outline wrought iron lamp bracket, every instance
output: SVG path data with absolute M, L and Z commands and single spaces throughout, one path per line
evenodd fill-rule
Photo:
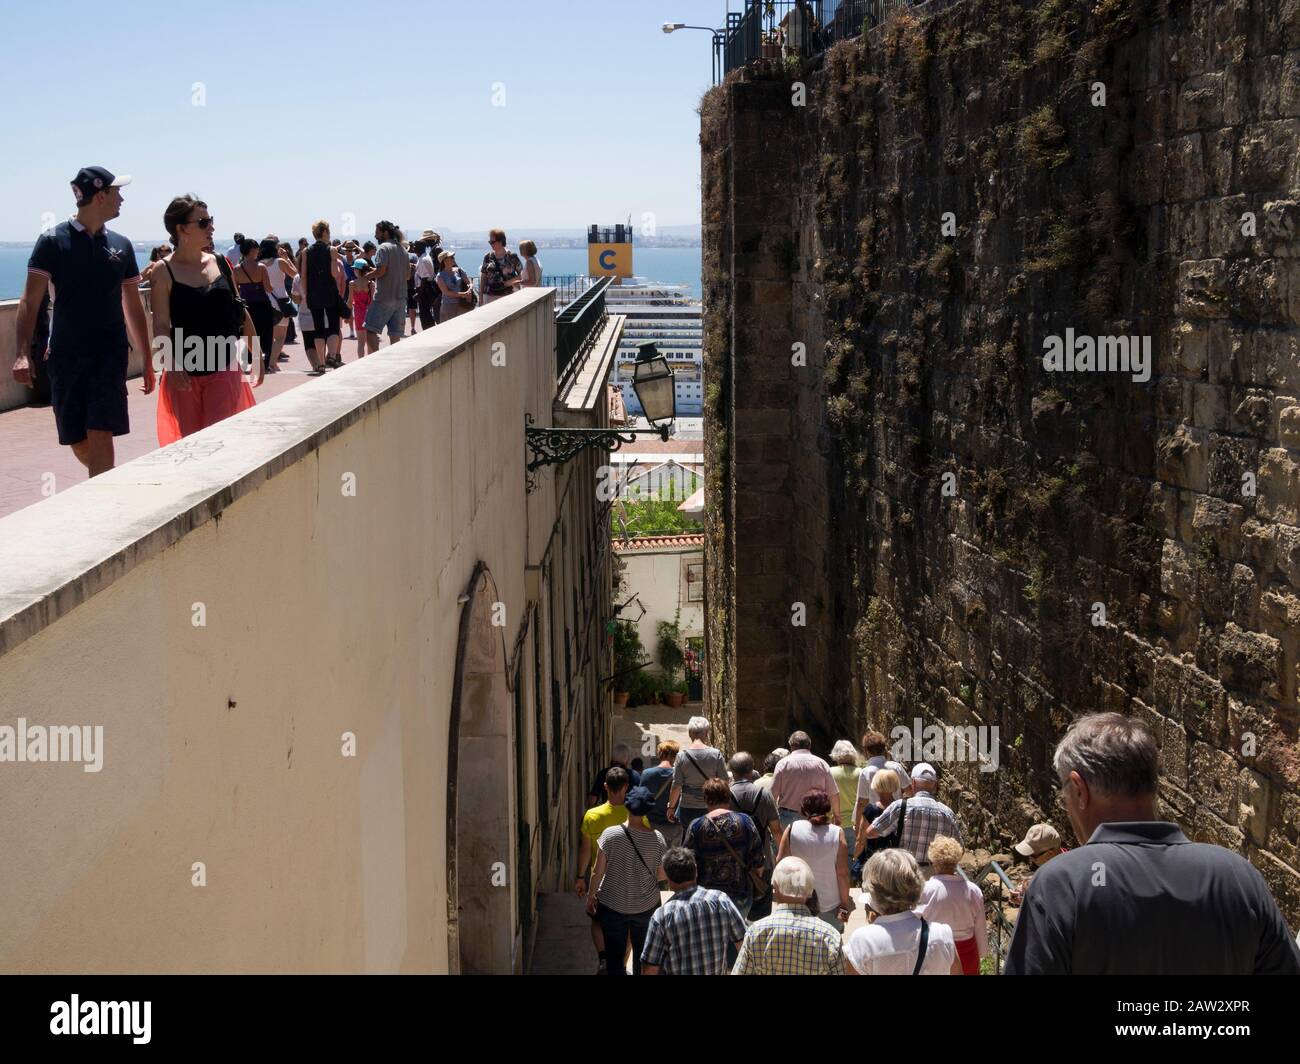
M 565 464 L 586 450 L 593 448 L 617 452 L 625 444 L 634 443 L 639 436 L 656 435 L 666 442 L 669 437 L 669 425 L 646 429 L 536 427 L 531 414 L 525 414 L 525 437 L 530 460 L 526 463 L 527 491 L 531 494 L 537 487 L 535 473 L 544 466 Z

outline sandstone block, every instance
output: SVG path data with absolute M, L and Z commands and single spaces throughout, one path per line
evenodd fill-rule
M 1272 785 L 1266 777 L 1252 769 L 1244 768 L 1240 771 L 1238 791 L 1239 803 L 1238 825 L 1257 846 L 1266 846 L 1272 798 Z
M 1227 318 L 1229 305 L 1229 281 L 1227 263 L 1222 259 L 1184 261 L 1178 265 L 1178 296 L 1177 313 L 1183 317 L 1195 319 Z
M 1257 510 L 1261 517 L 1294 525 L 1300 525 L 1300 466 L 1284 448 L 1274 448 L 1262 452 L 1259 457 Z
M 1244 630 L 1229 621 L 1218 643 L 1220 677 L 1226 685 L 1258 694 L 1264 698 L 1276 700 L 1280 696 L 1281 644 L 1276 638 L 1262 633 Z

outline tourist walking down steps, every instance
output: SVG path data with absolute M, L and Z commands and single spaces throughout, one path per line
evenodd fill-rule
M 653 809 L 654 801 L 647 788 L 636 786 L 627 791 L 625 802 L 628 817 L 623 823 L 606 828 L 598 838 L 598 854 L 586 901 L 587 911 L 600 924 L 606 955 L 606 975 L 626 975 L 624 956 L 630 939 L 634 974 L 641 974 L 641 956 L 652 915 L 660 906 L 660 883 L 665 877 L 661 862 L 668 848 L 663 835 L 645 823 L 645 816 Z

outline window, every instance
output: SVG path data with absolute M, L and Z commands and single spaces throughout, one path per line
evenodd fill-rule
M 702 556 L 693 555 L 682 558 L 682 602 L 687 603 L 695 603 L 702 604 L 704 600 L 704 581 L 703 560 Z

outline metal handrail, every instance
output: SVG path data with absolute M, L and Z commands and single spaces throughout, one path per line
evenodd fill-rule
M 1015 885 L 997 861 L 991 860 L 978 870 L 973 881 L 962 872 L 963 877 L 973 882 L 982 889 L 982 883 L 991 870 L 998 876 L 998 893 L 994 903 L 995 916 L 994 925 L 995 930 L 993 952 L 995 974 L 1001 974 L 1004 966 L 1006 951 L 1004 940 L 1009 943 L 1010 937 L 1014 932 L 1014 925 L 1006 919 L 1003 910 L 1003 888 L 1014 891 Z
M 559 390 L 563 391 L 569 380 L 582 363 L 584 357 L 594 344 L 607 318 L 605 295 L 613 279 L 607 277 L 601 279 L 575 299 L 556 315 L 556 371 Z
M 715 84 L 732 71 L 760 59 L 790 56 L 808 57 L 818 55 L 840 41 L 854 38 L 881 25 L 894 10 L 927 6 L 932 0 L 743 0 L 744 8 L 739 12 L 728 11 L 726 26 L 715 35 Z

